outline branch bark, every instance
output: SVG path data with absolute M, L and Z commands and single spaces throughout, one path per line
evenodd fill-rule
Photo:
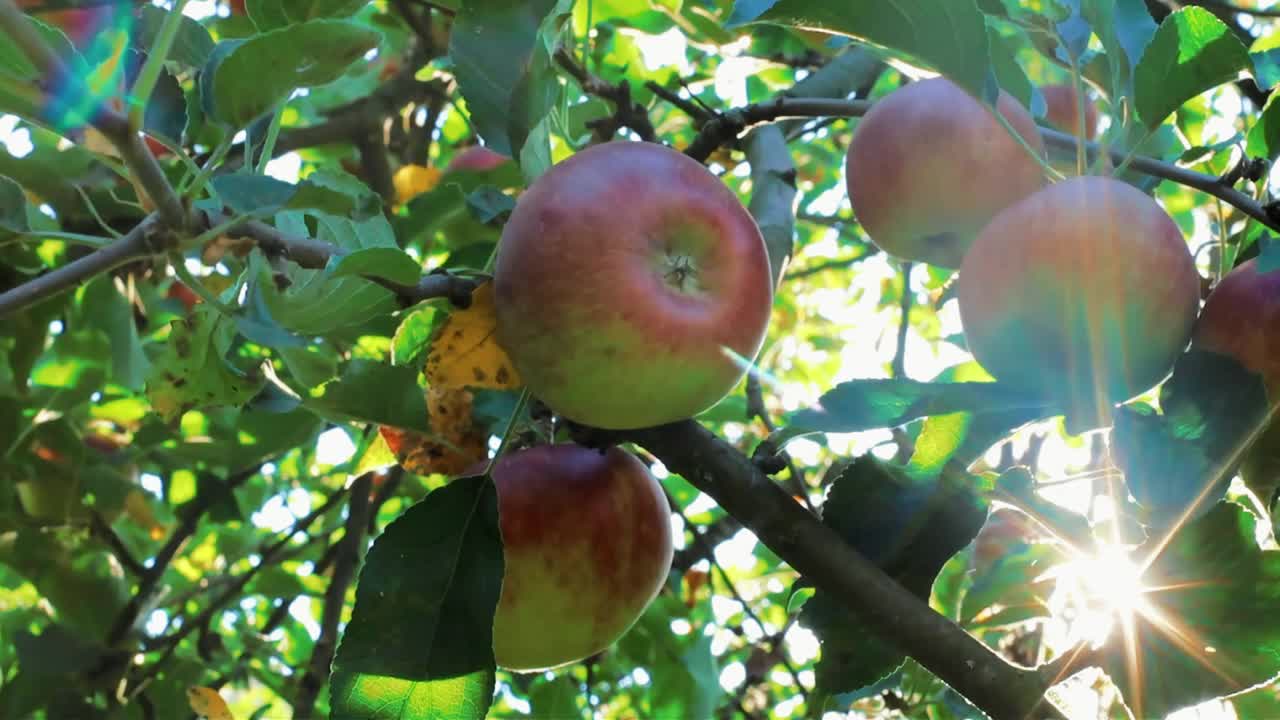
M 615 434 L 613 439 L 633 441 L 660 459 L 669 468 L 709 495 L 787 563 L 814 582 L 816 586 L 836 596 L 886 641 L 907 653 L 996 720 L 1062 719 L 1062 714 L 1042 697 L 1049 686 L 1035 670 L 1012 665 L 883 573 L 757 469 L 749 459 L 696 422 L 689 420 L 655 428 Z M 587 441 L 600 440 L 588 433 Z
M 684 152 L 702 162 L 718 147 L 754 125 L 786 118 L 817 117 L 858 117 L 866 114 L 874 103 L 862 100 L 798 99 L 781 96 L 775 99 L 730 110 L 708 123 Z M 1172 181 L 1221 199 L 1271 229 L 1280 232 L 1280 217 L 1273 217 L 1257 200 L 1229 185 L 1223 183 L 1219 177 L 1201 173 L 1149 157 L 1137 155 L 1130 159 L 1128 167 L 1143 174 Z M 1047 145 L 1074 151 L 1079 142 L 1073 135 L 1042 127 L 1040 132 Z M 1091 158 L 1106 151 L 1117 166 L 1126 161 L 1127 153 L 1107 149 L 1095 142 L 1085 142 L 1084 147 Z

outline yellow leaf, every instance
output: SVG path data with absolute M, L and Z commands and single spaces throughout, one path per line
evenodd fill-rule
M 465 388 L 512 389 L 520 386 L 520 379 L 504 350 L 497 344 L 493 286 L 490 281 L 479 286 L 472 294 L 471 306 L 464 310 L 455 310 L 443 323 L 434 339 L 426 362 L 425 373 L 429 385 L 434 388 Z
M 398 206 L 402 205 L 417 196 L 433 189 L 437 186 L 443 174 L 440 169 L 432 167 L 411 164 L 403 166 L 397 170 L 393 177 L 393 182 Z
M 471 466 L 488 457 L 488 433 L 474 427 L 472 421 L 473 394 L 464 389 L 433 387 L 426 391 L 429 423 L 435 432 L 431 435 L 385 427 L 381 427 L 381 436 L 401 466 L 411 473 L 422 475 L 436 474 L 459 475 Z
M 187 697 L 190 708 L 193 712 L 210 720 L 235 720 L 226 703 L 216 690 L 208 687 L 192 686 L 187 689 Z

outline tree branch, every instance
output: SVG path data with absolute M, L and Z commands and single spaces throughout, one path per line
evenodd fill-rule
M 364 553 L 365 530 L 370 509 L 370 495 L 372 474 L 366 473 L 353 481 L 343 538 L 339 542 L 332 576 L 325 592 L 320 633 L 315 643 L 308 668 L 299 682 L 298 696 L 292 704 L 294 716 L 301 718 L 310 717 L 314 711 L 315 702 L 326 681 L 337 645 L 338 629 L 349 586 L 356 576 L 356 570 Z
M 858 117 L 869 111 L 873 103 L 862 100 L 799 99 L 782 96 L 774 99 L 729 110 L 707 124 L 684 153 L 703 162 L 720 145 L 735 138 L 744 130 L 757 124 L 787 118 L 812 117 Z M 1201 173 L 1149 157 L 1135 155 L 1129 161 L 1129 168 L 1147 175 L 1172 181 L 1216 197 L 1233 206 L 1272 230 L 1280 231 L 1280 217 L 1273 217 L 1261 203 L 1233 187 L 1222 183 L 1219 177 Z M 1042 127 L 1040 132 L 1047 145 L 1074 151 L 1079 142 L 1073 135 Z M 1087 142 L 1083 145 L 1091 158 L 1106 151 L 1117 166 L 1127 160 L 1127 153 L 1105 149 L 1097 143 Z
M 600 433 L 586 429 L 580 439 L 595 444 L 604 439 L 634 441 L 660 459 L 669 468 L 709 495 L 787 563 L 842 602 L 886 642 L 907 653 L 995 719 L 1031 720 L 1062 717 L 1061 713 L 1042 698 L 1047 687 L 1035 670 L 1012 666 L 958 626 L 935 611 L 846 544 L 843 539 L 789 497 L 786 492 L 758 470 L 749 459 L 696 422 L 691 420 L 625 433 Z
M 624 126 L 630 128 L 643 140 L 649 142 L 656 141 L 656 132 L 644 106 L 633 101 L 630 83 L 624 79 L 615 86 L 590 73 L 578 63 L 570 51 L 562 47 L 555 52 L 555 60 L 582 88 L 588 94 L 604 98 L 615 105 L 615 115 L 608 119 L 613 128 L 606 124 L 598 124 L 595 127 L 604 141 L 612 137 L 618 127 Z
M 892 376 L 896 378 L 905 378 L 905 356 L 907 335 L 910 326 L 909 317 L 914 297 L 910 287 L 910 276 L 914 263 L 905 261 L 902 266 L 903 288 L 900 303 L 900 322 L 896 341 L 895 354 L 892 361 Z

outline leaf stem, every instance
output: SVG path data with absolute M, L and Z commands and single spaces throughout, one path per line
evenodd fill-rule
M 130 107 L 128 119 L 129 128 L 133 133 L 142 129 L 147 102 L 157 83 L 175 39 L 183 17 L 182 11 L 187 0 L 173 0 L 172 7 L 165 18 L 130 94 L 129 101 Z

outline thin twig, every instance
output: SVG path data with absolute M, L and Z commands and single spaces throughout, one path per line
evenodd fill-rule
M 339 625 L 349 586 L 356 576 L 356 570 L 364 553 L 364 543 L 367 519 L 370 509 L 371 473 L 364 473 L 352 483 L 347 517 L 343 537 L 338 543 L 332 576 L 324 596 L 320 633 L 316 640 L 307 670 L 300 680 L 298 694 L 293 704 L 293 716 L 303 718 L 312 716 L 317 698 L 329 674 L 329 670 L 337 645 Z
M 910 262 L 904 262 L 901 271 L 903 282 L 902 295 L 900 301 L 900 324 L 898 330 L 894 357 L 891 364 L 893 378 L 906 378 L 905 363 L 906 341 L 910 324 L 909 318 L 914 296 L 910 288 L 910 276 L 914 264 Z

